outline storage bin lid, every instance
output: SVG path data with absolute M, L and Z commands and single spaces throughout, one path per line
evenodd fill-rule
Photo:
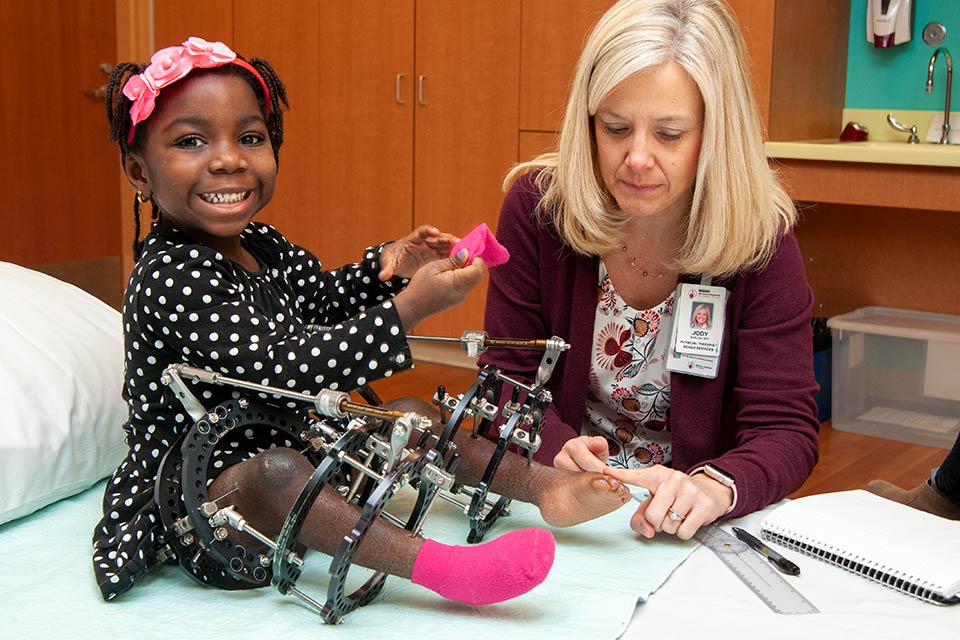
M 935 341 L 960 342 L 960 316 L 872 306 L 858 309 L 849 313 L 829 318 L 827 324 L 832 330 L 843 330 L 915 339 Z

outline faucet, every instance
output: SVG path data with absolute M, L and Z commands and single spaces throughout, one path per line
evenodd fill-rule
M 948 50 L 944 47 L 938 47 L 933 53 L 929 61 L 926 84 L 926 93 L 933 93 L 933 75 L 936 61 L 939 53 L 943 52 L 946 65 L 947 74 L 946 81 L 946 92 L 944 110 L 944 118 L 940 140 L 940 144 L 948 144 L 950 133 L 950 105 L 952 82 L 952 59 Z

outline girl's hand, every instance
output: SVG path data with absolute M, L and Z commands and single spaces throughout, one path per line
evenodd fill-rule
M 581 436 L 567 441 L 561 450 L 555 457 L 553 463 L 556 468 L 574 471 L 604 472 L 609 455 L 609 449 L 606 439 L 600 436 Z
M 675 535 L 684 540 L 691 538 L 700 527 L 713 522 L 727 511 L 734 501 L 732 489 L 701 473 L 693 476 L 659 465 L 643 469 L 617 469 L 606 467 L 603 473 L 629 484 L 644 487 L 650 491 L 650 497 L 640 505 L 631 520 L 631 529 L 650 539 L 659 531 Z
M 395 296 L 394 301 L 404 329 L 408 333 L 421 321 L 427 317 L 463 302 L 470 290 L 482 280 L 486 272 L 484 261 L 477 257 L 468 265 L 464 266 L 464 262 L 467 258 L 467 249 L 462 249 L 459 253 L 444 260 L 434 260 L 427 263 L 413 274 L 406 288 Z
M 435 227 L 428 225 L 421 225 L 406 236 L 385 246 L 381 254 L 381 270 L 378 277 L 382 281 L 386 281 L 394 277 L 411 278 L 424 265 L 430 262 L 448 257 L 451 249 L 461 239 L 451 234 L 441 232 Z

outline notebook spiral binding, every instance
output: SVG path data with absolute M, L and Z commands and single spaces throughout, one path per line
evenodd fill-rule
M 845 557 L 828 549 L 819 548 L 808 543 L 796 540 L 783 534 L 763 529 L 760 534 L 765 540 L 774 542 L 800 552 L 806 555 L 814 557 L 926 602 L 943 606 L 960 603 L 960 596 L 943 597 L 923 584 L 912 581 L 912 577 L 906 577 L 893 573 L 887 572 L 884 567 L 875 567 L 858 561 L 857 557 Z

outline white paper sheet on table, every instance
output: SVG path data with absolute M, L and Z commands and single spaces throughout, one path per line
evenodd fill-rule
M 697 546 L 674 539 L 643 540 L 632 534 L 628 525 L 635 503 L 599 519 L 570 528 L 553 530 L 558 543 L 555 565 L 546 581 L 528 594 L 508 602 L 485 607 L 472 607 L 447 601 L 425 589 L 398 578 L 389 578 L 382 593 L 370 604 L 348 615 L 341 626 L 324 626 L 319 616 L 293 597 L 284 596 L 271 587 L 252 591 L 227 592 L 195 584 L 176 567 L 165 567 L 153 573 L 114 603 L 103 603 L 93 579 L 90 536 L 99 517 L 103 483 L 77 496 L 63 500 L 33 515 L 0 527 L 0 543 L 5 559 L 0 565 L 0 599 L 4 610 L 2 627 L 6 637 L 57 637 L 74 639 L 116 637 L 160 638 L 186 634 L 196 638 L 226 637 L 297 638 L 337 637 L 391 639 L 444 630 L 457 639 L 483 637 L 616 638 L 626 629 L 638 600 L 643 601 L 660 586 Z M 454 506 L 438 501 L 427 521 L 424 534 L 447 543 L 465 544 L 467 520 Z M 306 555 L 306 570 L 297 587 L 321 602 L 325 599 L 325 580 L 329 559 L 317 552 Z M 544 525 L 535 507 L 513 502 L 511 515 L 499 521 L 488 534 L 488 539 L 513 529 Z M 359 578 L 362 570 L 355 567 L 350 574 Z

